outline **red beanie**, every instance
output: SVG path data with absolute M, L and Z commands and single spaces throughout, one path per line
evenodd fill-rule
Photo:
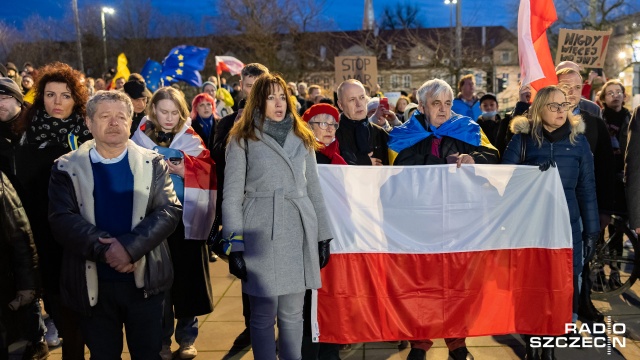
M 306 110 L 302 117 L 305 122 L 309 122 L 314 116 L 322 114 L 327 114 L 333 117 L 337 123 L 339 120 L 339 113 L 337 109 L 333 106 L 329 104 L 324 103 L 320 103 L 312 106 Z

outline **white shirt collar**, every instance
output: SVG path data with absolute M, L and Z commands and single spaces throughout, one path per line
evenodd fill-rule
M 123 159 L 126 155 L 128 151 L 128 148 L 125 148 L 124 150 L 118 157 L 110 159 L 107 159 L 101 156 L 95 148 L 91 148 L 90 151 L 90 158 L 92 162 L 92 163 L 96 163 L 111 164 L 117 163 Z

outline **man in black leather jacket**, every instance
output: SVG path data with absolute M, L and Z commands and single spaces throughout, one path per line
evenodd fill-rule
M 129 138 L 133 109 L 131 101 L 124 93 L 115 91 L 100 91 L 88 101 L 86 123 L 94 138 L 74 151 L 59 158 L 53 166 L 49 189 L 49 221 L 55 238 L 64 248 L 61 281 L 61 295 L 63 303 L 82 314 L 82 328 L 93 359 L 119 359 L 122 352 L 122 325 L 126 328 L 128 346 L 133 358 L 158 359 L 161 348 L 164 291 L 172 286 L 173 272 L 166 239 L 175 229 L 182 215 L 182 208 L 176 196 L 166 163 L 158 153 L 135 145 Z

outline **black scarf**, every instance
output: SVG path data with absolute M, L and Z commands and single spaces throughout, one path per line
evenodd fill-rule
M 610 108 L 605 105 L 603 112 L 603 117 L 611 135 L 617 137 L 619 132 L 627 118 L 630 118 L 630 114 L 628 110 L 624 107 L 618 112 Z
M 60 145 L 66 148 L 70 148 L 69 143 L 69 135 L 74 135 L 77 139 L 78 145 L 92 138 L 85 124 L 83 117 L 74 112 L 67 119 L 59 119 L 51 116 L 44 110 L 38 109 L 35 114 L 27 131 L 27 141 L 30 143 L 56 145 Z
M 355 134 L 356 146 L 359 153 L 368 154 L 373 151 L 370 144 L 370 131 L 367 117 L 363 120 L 352 120 L 348 118 L 342 113 L 340 116 L 340 127 L 344 127 L 348 132 L 352 132 Z
M 263 132 L 270 136 L 282 147 L 284 144 L 287 136 L 293 127 L 293 118 L 288 114 L 283 120 L 279 121 L 275 121 L 265 118 L 262 129 Z M 254 122 L 257 127 L 259 120 L 260 115 L 256 111 L 256 116 Z
M 554 143 L 564 138 L 569 134 L 571 133 L 571 125 L 569 120 L 567 119 L 563 125 L 555 130 L 551 132 L 547 131 L 544 127 L 542 128 L 543 134 L 546 139 L 552 143 Z

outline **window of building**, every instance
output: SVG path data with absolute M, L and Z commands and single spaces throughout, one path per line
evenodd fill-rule
M 411 89 L 412 81 L 412 76 L 410 75 L 403 75 L 403 88 L 407 89 Z
M 507 51 L 503 51 L 505 52 L 502 52 L 502 63 L 510 63 L 511 61 L 511 52 Z
M 484 86 L 484 78 L 482 74 L 480 73 L 476 73 L 475 76 L 475 81 L 476 85 L 481 87 Z
M 381 88 L 385 87 L 384 86 L 384 76 L 380 75 L 378 75 L 377 81 Z
M 390 83 L 391 89 L 394 89 L 399 88 L 401 83 L 401 79 L 400 75 L 391 75 L 390 78 Z

